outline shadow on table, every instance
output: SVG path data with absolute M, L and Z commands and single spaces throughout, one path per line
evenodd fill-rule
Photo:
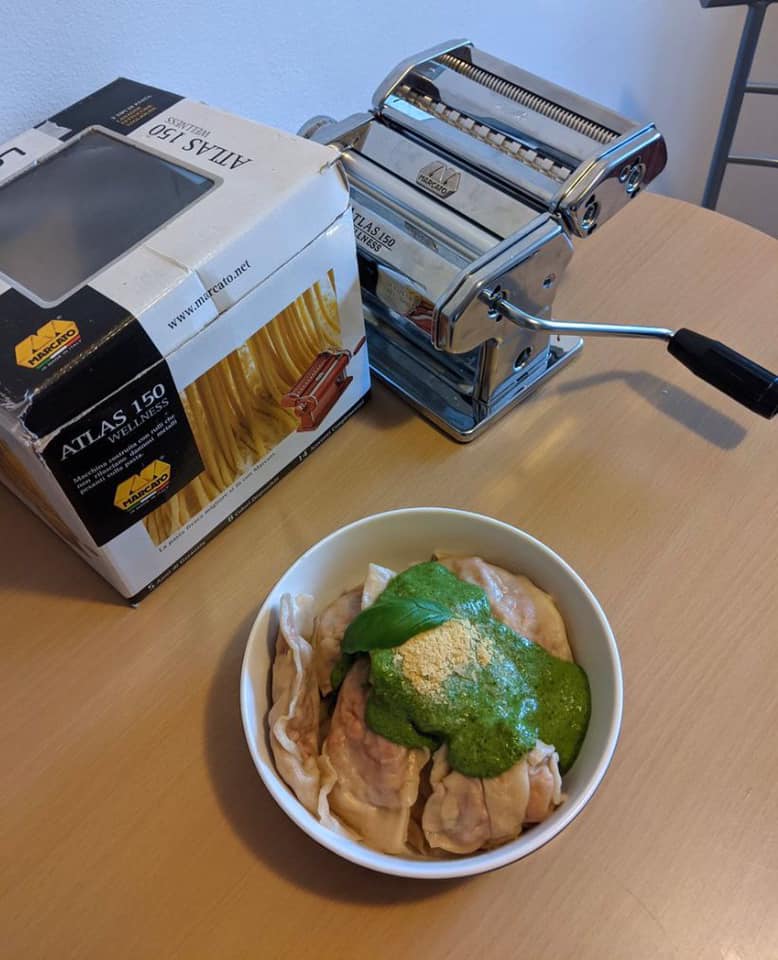
M 406 425 L 408 421 L 418 416 L 412 408 L 387 386 L 379 381 L 374 375 L 371 387 L 371 391 L 366 403 L 359 413 L 360 418 L 370 423 L 374 427 L 379 430 L 385 431 L 397 429 Z
M 325 898 L 361 903 L 386 903 L 412 901 L 440 895 L 463 881 L 416 881 L 377 874 L 343 860 L 314 842 L 286 817 L 265 788 L 254 766 L 245 741 L 240 714 L 239 683 L 242 658 L 254 613 L 242 625 L 225 650 L 219 663 L 208 697 L 205 719 L 205 749 L 210 776 L 220 805 L 244 844 L 260 859 L 291 882 Z
M 127 608 L 127 602 L 79 556 L 6 488 L 0 485 L 0 543 L 6 547 L 5 557 L 0 566 L 0 593 L 19 593 L 81 599 L 98 604 Z
M 615 370 L 557 383 L 557 388 L 560 394 L 572 393 L 613 381 L 621 381 L 651 404 L 655 409 L 679 423 L 708 442 L 724 450 L 735 449 L 747 435 L 747 430 L 740 424 L 693 395 L 676 386 L 670 386 L 666 381 L 645 371 Z

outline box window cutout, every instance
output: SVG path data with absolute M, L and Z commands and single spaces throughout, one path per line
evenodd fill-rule
M 56 304 L 215 186 L 213 181 L 136 147 L 96 131 L 91 131 L 0 188 L 0 273 L 21 292 L 28 292 L 44 304 Z

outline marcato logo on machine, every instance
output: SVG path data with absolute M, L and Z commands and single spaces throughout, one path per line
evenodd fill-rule
M 448 166 L 441 161 L 433 161 L 420 170 L 416 179 L 417 184 L 442 198 L 447 198 L 457 191 L 460 185 L 461 173 L 453 168 Z
M 33 334 L 24 339 L 15 346 L 15 355 L 17 365 L 35 370 L 42 370 L 48 366 L 65 351 L 79 342 L 81 338 L 78 328 L 75 323 L 60 318 L 46 323 Z
M 138 472 L 122 482 L 117 486 L 114 499 L 114 505 L 122 511 L 133 511 L 144 505 L 148 500 L 164 491 L 170 483 L 171 469 L 169 465 L 161 460 L 155 460 Z

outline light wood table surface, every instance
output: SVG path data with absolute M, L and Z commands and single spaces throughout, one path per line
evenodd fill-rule
M 0 494 L 0 956 L 5 960 L 44 958 L 355 958 L 672 958 L 746 960 L 778 957 L 778 424 L 761 420 L 694 378 L 653 342 L 591 339 L 578 360 L 474 444 L 460 447 L 434 430 L 383 389 L 328 442 L 134 610 L 123 605 L 103 582 L 4 490 Z M 276 808 L 253 768 L 243 737 L 237 700 L 240 664 L 250 623 L 267 589 L 297 555 L 328 532 L 362 515 L 405 505 L 448 505 L 485 512 L 527 530 L 558 550 L 589 582 L 611 619 L 623 656 L 626 714 L 614 762 L 589 807 L 562 835 L 530 858 L 490 875 L 461 882 L 413 882 L 375 875 L 342 861 L 307 838 Z M 770 367 L 778 367 L 778 242 L 733 221 L 660 196 L 644 196 L 578 250 L 556 301 L 559 318 L 684 325 L 718 337 Z

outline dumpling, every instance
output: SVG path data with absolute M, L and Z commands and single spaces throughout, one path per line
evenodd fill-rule
M 450 768 L 448 762 L 447 748 L 444 744 L 434 753 L 430 781 L 433 792 L 425 805 L 422 817 L 422 829 L 428 844 L 433 850 L 440 850 L 460 854 L 472 853 L 485 845 L 490 838 L 490 823 L 484 794 L 483 781 L 477 778 L 468 777 Z
M 278 771 L 305 807 L 314 814 L 317 808 L 320 781 L 318 761 L 319 696 L 313 669 L 313 651 L 305 636 L 310 637 L 313 629 L 313 598 L 307 595 L 293 597 L 286 593 L 280 600 L 280 620 L 272 676 L 272 705 L 268 717 L 271 747 Z
M 551 597 L 539 588 L 525 576 L 514 574 L 476 557 L 461 558 L 442 556 L 439 561 L 461 579 L 481 587 L 485 592 L 490 604 L 493 615 L 519 634 L 535 642 L 560 659 L 572 661 L 573 657 L 568 641 L 564 622 Z
M 317 683 L 322 694 L 327 695 L 332 691 L 331 676 L 333 668 L 340 658 L 343 636 L 347 627 L 355 618 L 362 608 L 362 586 L 342 595 L 327 607 L 315 619 L 313 635 L 314 665 Z
M 558 765 L 559 759 L 554 747 L 537 740 L 534 748 L 525 759 L 527 764 L 530 789 L 528 803 L 524 818 L 524 824 L 539 823 L 546 819 L 562 801 L 562 780 Z
M 482 780 L 491 828 L 489 846 L 501 844 L 518 836 L 523 827 L 544 821 L 562 801 L 561 780 L 558 765 L 558 756 L 554 747 L 537 740 L 534 748 L 511 768 L 497 777 Z
M 397 574 L 388 568 L 375 564 L 370 563 L 368 567 L 368 573 L 362 590 L 361 609 L 371 606 L 383 592 L 387 585 Z
M 526 814 L 531 794 L 529 766 L 525 757 L 497 777 L 482 779 L 486 806 L 490 823 L 489 846 L 496 846 L 514 839 L 521 833 L 526 819 Z
M 341 655 L 343 637 L 346 629 L 360 611 L 374 602 L 396 574 L 387 568 L 374 564 L 369 564 L 367 576 L 362 587 L 346 592 L 330 605 L 315 619 L 313 640 L 315 672 L 320 692 L 325 696 L 332 691 L 331 674 Z
M 446 745 L 440 747 L 434 755 L 430 780 L 433 791 L 424 808 L 422 819 L 423 832 L 430 848 L 452 853 L 465 854 L 500 845 L 518 837 L 524 826 L 545 820 L 562 801 L 558 757 L 554 748 L 537 740 L 534 749 L 508 770 L 496 777 L 482 779 L 465 776 L 449 767 Z
M 365 720 L 365 709 L 369 688 L 368 682 L 369 662 L 361 658 L 350 669 L 340 688 L 328 735 L 322 749 L 321 762 L 322 781 L 318 804 L 319 818 L 327 825 L 332 825 L 334 815 L 368 845 L 385 853 L 408 854 L 408 835 L 411 810 L 417 798 L 421 771 L 429 758 L 428 750 L 407 748 L 391 742 L 367 728 Z

